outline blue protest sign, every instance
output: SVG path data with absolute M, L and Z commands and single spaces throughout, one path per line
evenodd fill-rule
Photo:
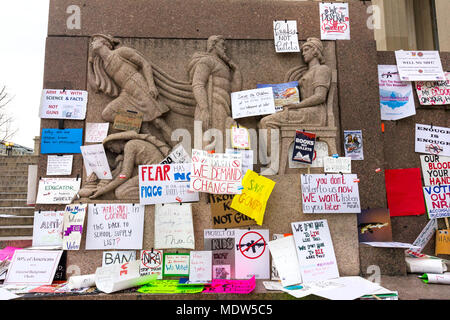
M 79 128 L 73 129 L 51 129 L 47 128 L 42 130 L 41 139 L 41 154 L 52 154 L 75 153 L 81 153 L 80 147 L 82 144 L 82 133 L 83 129 Z

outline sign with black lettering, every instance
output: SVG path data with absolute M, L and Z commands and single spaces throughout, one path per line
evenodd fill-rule
M 294 145 L 293 156 L 292 160 L 295 161 L 311 164 L 314 158 L 314 148 L 315 144 L 316 134 L 302 131 L 296 130 L 296 136 L 294 141 Z
M 257 224 L 254 220 L 243 214 L 231 208 L 230 206 L 233 199 L 234 195 L 230 195 L 226 194 L 222 195 L 209 194 L 209 199 L 211 207 L 211 214 L 213 221 L 213 228 L 227 228 L 247 226 Z
M 213 279 L 234 279 L 235 277 L 235 229 L 204 229 L 204 250 L 212 250 L 212 257 Z
M 104 251 L 103 254 L 102 267 L 108 266 L 114 264 L 122 264 L 136 260 L 136 252 L 134 251 Z

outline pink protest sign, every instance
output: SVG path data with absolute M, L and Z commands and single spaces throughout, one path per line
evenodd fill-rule
M 255 275 L 251 279 L 245 280 L 237 280 L 217 279 L 213 279 L 210 285 L 206 286 L 203 292 L 210 293 L 221 293 L 244 294 L 248 294 L 252 292 L 255 288 L 256 284 L 255 279 Z

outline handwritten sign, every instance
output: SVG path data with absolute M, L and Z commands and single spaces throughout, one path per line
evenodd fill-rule
M 177 145 L 179 146 L 174 147 L 174 148 L 171 152 L 160 164 L 183 163 L 191 163 L 192 161 L 190 156 L 185 150 L 182 145 L 182 144 Z
M 191 204 L 157 204 L 155 207 L 155 220 L 154 227 L 155 243 L 154 241 L 155 248 L 161 249 L 178 248 L 195 249 L 195 240 L 194 235 Z
M 109 122 L 103 123 L 91 123 L 87 122 L 86 124 L 85 143 L 98 143 L 103 141 L 106 137 L 108 133 L 109 126 Z
M 202 150 L 192 149 L 192 165 L 190 189 L 191 191 L 218 194 L 237 194 L 241 193 L 240 188 L 241 187 L 242 173 L 241 169 L 242 165 L 242 160 L 240 155 L 234 154 L 228 154 L 218 153 L 210 154 L 207 152 Z
M 231 94 L 232 114 L 234 119 L 253 116 L 270 114 L 275 113 L 275 106 L 273 94 L 273 91 L 271 87 L 266 88 L 254 89 L 236 92 L 232 92 Z
M 235 278 L 235 229 L 204 229 L 204 250 L 212 250 L 212 255 L 213 279 L 230 279 Z
M 235 210 L 230 207 L 234 195 L 219 195 L 209 194 L 209 198 L 211 209 L 211 214 L 213 221 L 213 228 L 228 228 L 244 226 L 252 225 L 256 223 L 254 220 L 243 214 Z
M 74 198 L 80 189 L 81 179 L 73 178 L 40 178 L 39 183 L 38 192 L 36 202 L 38 204 L 69 204 Z
M 419 101 L 421 105 L 445 105 L 450 104 L 450 72 L 446 72 L 445 75 L 446 79 L 441 81 L 417 81 L 415 84 L 418 97 Z
M 235 269 L 235 279 L 249 279 L 254 276 L 258 279 L 270 279 L 270 266 L 269 262 L 270 256 L 268 247 L 269 235 L 269 230 L 264 230 L 260 229 L 254 230 L 245 230 L 235 229 Z
M 236 154 L 241 156 L 242 162 L 241 167 L 242 165 L 242 177 L 246 175 L 244 174 L 249 170 L 253 170 L 253 150 L 231 149 L 227 148 L 225 152 L 225 153 L 230 154 Z
M 302 202 L 303 213 L 361 213 L 358 184 L 354 181 L 358 178 L 355 174 L 305 174 L 301 174 Z
M 62 236 L 64 215 L 64 211 L 58 211 L 34 211 L 33 237 L 32 244 L 34 246 L 62 246 L 63 239 Z
M 297 24 L 297 20 L 281 20 L 279 21 L 273 21 L 273 25 L 274 39 L 275 49 L 277 53 L 290 52 L 300 52 L 298 40 Z
M 141 126 L 142 125 L 143 115 L 139 113 L 135 112 L 127 111 L 118 111 L 114 119 L 113 128 L 117 130 L 126 131 L 135 131 L 139 134 Z
M 320 3 L 320 20 L 321 40 L 350 40 L 350 29 L 349 12 L 348 3 Z
M 164 253 L 163 258 L 163 277 L 189 277 L 189 267 L 190 253 Z
M 201 283 L 210 282 L 212 279 L 212 251 L 191 251 L 190 254 L 189 280 L 190 283 Z
M 103 267 L 114 264 L 124 264 L 128 262 L 135 261 L 136 259 L 136 252 L 134 251 L 104 251 L 103 253 L 102 266 Z
M 316 136 L 314 133 L 312 133 L 296 130 L 296 134 L 294 142 L 294 147 L 292 160 L 310 164 L 312 163 L 314 156 L 314 148 Z
M 437 230 L 436 233 L 436 238 L 435 255 L 444 254 L 448 255 L 449 253 L 450 255 L 450 229 L 446 229 L 442 230 Z
M 249 149 L 250 147 L 250 137 L 249 132 L 246 128 L 242 127 L 232 126 L 231 129 L 231 144 L 232 148 L 243 149 Z
M 47 175 L 70 175 L 72 171 L 73 155 L 48 155 L 47 160 Z
M 256 287 L 255 276 L 254 276 L 247 280 L 235 280 L 217 279 L 213 279 L 210 285 L 205 287 L 203 292 L 212 293 L 220 293 L 243 294 L 248 294 L 252 292 Z
M 286 237 L 282 237 L 276 240 L 271 240 L 268 244 L 272 257 L 272 262 L 276 267 L 279 277 L 283 286 L 284 287 L 298 284 L 302 282 L 300 271 L 300 267 L 298 261 L 295 242 L 293 236 L 288 236 Z
M 82 146 L 80 147 L 83 158 L 87 176 L 89 176 L 93 173 L 95 173 L 99 179 L 112 179 L 112 176 L 108 162 L 103 144 L 94 144 L 92 145 Z
M 428 215 L 429 219 L 437 218 L 450 217 L 450 185 L 436 185 L 434 186 L 423 187 L 423 188 Z
M 339 273 L 332 241 L 328 225 L 326 220 L 316 220 L 314 221 L 304 221 L 291 223 L 293 233 L 297 248 L 297 254 L 300 266 L 301 275 L 304 283 L 333 279 L 339 277 Z
M 82 135 L 83 129 L 79 128 L 71 129 L 59 129 L 43 128 L 41 135 L 41 154 L 63 154 L 72 153 L 76 154 L 81 153 L 80 147 L 82 144 Z
M 63 250 L 79 250 L 83 231 L 84 220 L 86 214 L 87 204 L 72 204 L 66 206 L 64 215 L 63 234 Z
M 165 203 L 190 202 L 199 200 L 199 196 L 197 192 L 194 192 L 189 189 L 189 183 L 191 180 L 191 164 L 187 163 L 170 163 L 172 164 L 148 165 L 143 165 L 139 166 L 139 192 L 140 204 L 145 205 L 152 204 Z
M 407 51 L 399 50 L 394 52 L 401 81 L 445 81 L 445 76 L 442 67 L 439 51 Z
M 144 218 L 144 206 L 131 204 L 89 204 L 87 229 L 86 240 L 86 250 L 128 249 L 142 249 Z
M 433 155 L 420 155 L 422 170 L 422 174 L 425 186 L 437 185 L 442 184 L 450 184 L 450 157 L 441 156 Z
M 163 250 L 142 250 L 140 258 L 141 262 L 140 268 L 140 272 L 141 276 L 146 275 L 156 274 L 158 279 L 162 279 L 163 254 Z
M 259 175 L 255 172 L 251 170 L 248 170 L 242 181 L 243 190 L 241 194 L 235 196 L 230 206 L 237 211 L 242 213 L 255 220 L 258 225 L 262 225 L 267 202 L 275 185 L 275 182 L 263 176 Z
M 44 89 L 42 92 L 40 110 L 40 118 L 61 119 L 81 120 L 85 119 L 86 113 L 86 108 L 88 100 L 88 92 L 81 90 L 71 90 L 49 89 Z
M 351 158 L 349 157 L 340 157 L 336 158 L 332 157 L 324 157 L 324 172 L 329 173 L 351 173 Z
M 427 125 L 421 124 L 416 124 L 415 145 L 415 152 L 424 153 L 442 156 L 450 156 L 450 128 L 434 126 Z
M 345 157 L 349 157 L 353 160 L 364 160 L 363 148 L 363 144 L 362 131 L 360 130 L 344 130 L 344 141 Z
M 437 219 L 431 219 L 427 224 L 413 243 L 413 245 L 417 248 L 411 248 L 406 252 L 409 253 L 421 253 L 424 248 L 437 231 L 438 227 Z

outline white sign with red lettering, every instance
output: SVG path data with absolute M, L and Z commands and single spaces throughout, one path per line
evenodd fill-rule
M 420 157 L 421 161 L 423 178 L 424 182 L 424 186 L 438 185 L 443 184 L 450 184 L 450 157 L 434 155 L 421 155 Z
M 88 92 L 81 90 L 72 90 L 50 89 L 44 89 L 41 98 L 40 113 L 39 111 L 40 118 L 61 119 L 84 120 L 86 115 L 86 109 L 88 98 Z

